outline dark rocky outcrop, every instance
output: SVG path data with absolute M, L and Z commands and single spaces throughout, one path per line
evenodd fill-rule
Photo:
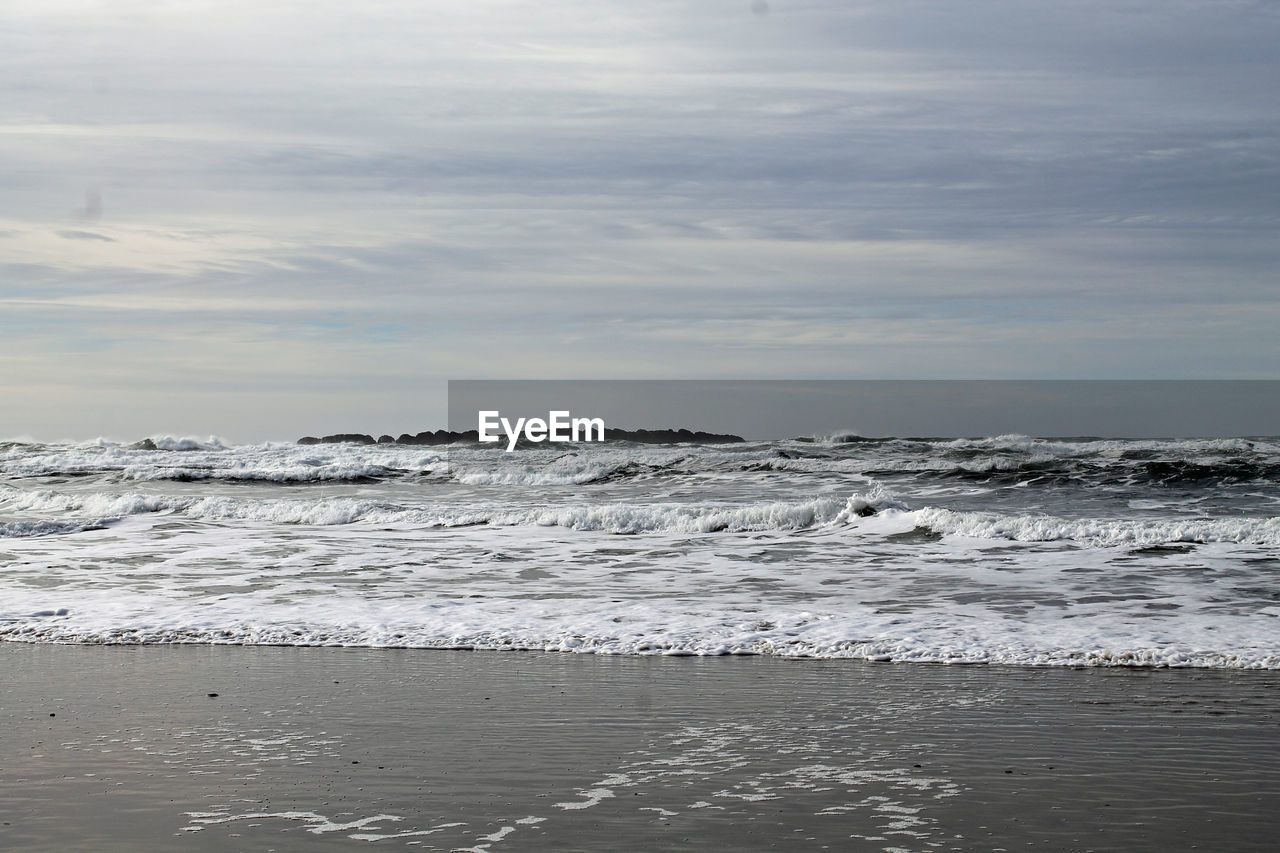
M 479 436 L 476 430 L 458 432 L 447 430 L 436 430 L 411 434 L 405 433 L 396 438 L 389 435 L 383 435 L 376 439 L 366 434 L 349 433 L 329 435 L 322 437 L 305 436 L 296 442 L 301 445 L 329 444 L 334 443 L 421 445 L 427 446 L 452 444 L 461 442 L 478 443 Z M 631 430 L 616 428 L 605 428 L 605 442 L 624 441 L 646 444 L 664 444 L 687 443 L 712 444 L 739 443 L 746 441 L 742 437 L 730 434 L 720 434 L 684 429 L 643 429 Z M 497 444 L 505 447 L 505 438 Z M 519 446 L 529 446 L 522 439 Z
M 646 429 L 628 430 L 616 428 L 605 428 L 605 441 L 627 441 L 650 444 L 694 443 L 705 444 L 740 443 L 746 441 L 742 437 L 730 434 L 718 434 L 701 431 L 691 431 L 687 429 Z
M 457 432 L 446 430 L 437 430 L 435 431 L 425 431 L 413 435 L 403 434 L 396 440 L 396 444 L 409 445 L 439 445 L 450 444 L 464 441 L 473 442 L 478 442 L 478 432 L 474 430 L 461 432 Z
M 328 444 L 335 443 L 376 444 L 376 440 L 372 436 L 365 434 L 353 434 L 338 434 L 330 435 L 319 438 L 308 436 L 299 439 L 297 443 L 301 445 Z

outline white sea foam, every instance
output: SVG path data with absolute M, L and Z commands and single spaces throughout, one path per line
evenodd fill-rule
M 103 521 L 87 522 L 64 522 L 45 520 L 0 522 L 0 539 L 13 538 L 51 536 L 61 534 L 81 532 L 87 529 L 101 525 Z
M 946 535 L 1026 542 L 1071 541 L 1096 547 L 1219 542 L 1280 546 L 1280 517 L 1175 520 L 1119 518 L 1064 519 L 1047 515 L 1014 515 L 985 512 L 959 512 L 934 506 L 912 510 L 879 485 L 845 499 L 823 498 L 795 502 L 775 501 L 735 506 L 696 504 L 590 504 L 516 508 L 480 506 L 459 509 L 443 505 L 408 507 L 374 500 L 347 498 L 285 499 L 224 496 L 196 497 L 132 493 L 1 492 L 0 507 L 9 512 L 74 513 L 81 521 L 31 520 L 0 525 L 0 537 L 41 536 L 98 526 L 129 516 L 153 513 L 176 513 L 192 519 L 219 521 L 233 520 L 322 526 L 356 524 L 445 527 L 477 525 L 554 527 L 619 534 L 685 534 L 752 531 L 789 531 L 855 524 L 864 516 L 884 513 L 889 519 L 905 519 L 914 527 Z
M 939 508 L 925 508 L 909 514 L 917 526 L 944 534 L 987 539 L 1001 539 L 1025 542 L 1070 541 L 1095 547 L 1142 546 L 1177 543 L 1213 543 L 1218 542 L 1280 546 L 1280 517 L 1258 518 L 1155 520 L 1123 519 L 1065 519 L 1042 515 L 1004 515 L 993 513 L 958 512 Z
M 146 439 L 157 449 L 167 451 L 183 451 L 206 450 L 222 451 L 230 448 L 225 441 L 216 436 L 209 436 L 203 439 L 196 437 L 177 437 L 166 435 L 157 435 Z
M 371 500 L 328 498 L 309 500 L 242 498 L 230 496 L 188 497 L 151 494 L 68 494 L 48 490 L 11 494 L 0 502 L 0 507 L 12 511 L 73 513 L 90 519 L 73 525 L 77 530 L 134 515 L 163 512 L 176 513 L 192 519 L 224 521 L 233 520 L 328 526 L 358 523 L 437 527 L 452 527 L 478 525 L 559 527 L 619 534 L 660 533 L 694 533 L 796 530 L 841 524 L 886 507 L 901 507 L 899 502 L 880 488 L 865 494 L 856 494 L 844 500 L 824 498 L 798 502 L 774 501 L 743 506 L 665 504 L 651 505 L 613 504 L 511 509 L 500 507 L 457 509 L 442 506 L 404 507 Z M 61 531 L 53 522 L 33 522 L 14 525 L 14 530 L 0 535 L 41 535 Z
M 158 436 L 148 440 L 154 449 L 141 444 L 125 445 L 101 441 L 80 445 L 16 446 L 0 449 L 0 476 L 21 477 L 102 475 L 125 481 L 213 480 L 217 481 L 295 483 L 353 480 L 446 472 L 446 452 L 432 448 L 386 445 L 364 446 L 339 444 L 313 446 L 273 443 L 229 448 L 214 436 L 204 440 Z
M 1273 598 L 1280 543 L 1276 465 L 1280 449 L 1268 442 L 1057 442 L 1001 437 L 957 442 L 781 443 L 709 448 L 632 447 L 595 453 L 531 451 L 485 456 L 478 450 L 356 445 L 229 447 L 215 441 L 155 440 L 156 451 L 113 443 L 0 445 L 0 638 L 28 642 L 301 644 L 555 650 L 576 653 L 696 655 L 744 654 L 999 664 L 1280 668 L 1280 604 Z M 945 473 L 956 468 L 1031 472 L 992 483 Z M 1038 478 L 1039 470 L 1067 470 L 1069 478 Z M 1172 488 L 1163 484 L 1166 472 L 1185 477 Z

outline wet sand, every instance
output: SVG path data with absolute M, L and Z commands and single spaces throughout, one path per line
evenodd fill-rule
M 352 850 L 629 851 L 694 850 L 1010 851 L 1269 850 L 1280 834 L 1280 672 L 1254 672 L 966 667 L 753 658 L 622 658 L 534 653 L 199 646 L 86 647 L 0 643 L 0 848 L 7 850 L 231 851 Z

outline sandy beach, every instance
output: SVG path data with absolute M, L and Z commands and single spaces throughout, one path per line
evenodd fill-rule
M 433 850 L 1264 850 L 1279 834 L 1280 673 L 1258 672 L 962 667 L 757 658 L 646 658 L 534 653 L 203 646 L 93 647 L 2 643 L 0 846 L 12 850 L 344 850 L 374 848 Z

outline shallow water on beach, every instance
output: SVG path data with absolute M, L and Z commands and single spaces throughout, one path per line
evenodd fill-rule
M 1280 441 L 1266 439 L 1162 441 L 1050 440 L 1007 436 L 983 439 L 833 439 L 704 446 L 615 445 L 502 452 L 465 447 L 225 445 L 218 441 L 156 439 L 150 445 L 8 443 L 0 450 L 0 638 L 28 642 L 215 643 L 524 649 L 623 654 L 750 654 L 931 662 L 1280 669 Z
M 879 665 L 856 661 L 682 659 L 357 649 L 8 646 L 0 652 L 16 687 L 0 699 L 6 772 L 0 775 L 0 845 L 22 850 L 348 850 L 364 848 L 455 851 L 840 850 L 1264 850 L 1280 828 L 1277 814 L 1280 683 L 1275 672 L 1176 671 Z

